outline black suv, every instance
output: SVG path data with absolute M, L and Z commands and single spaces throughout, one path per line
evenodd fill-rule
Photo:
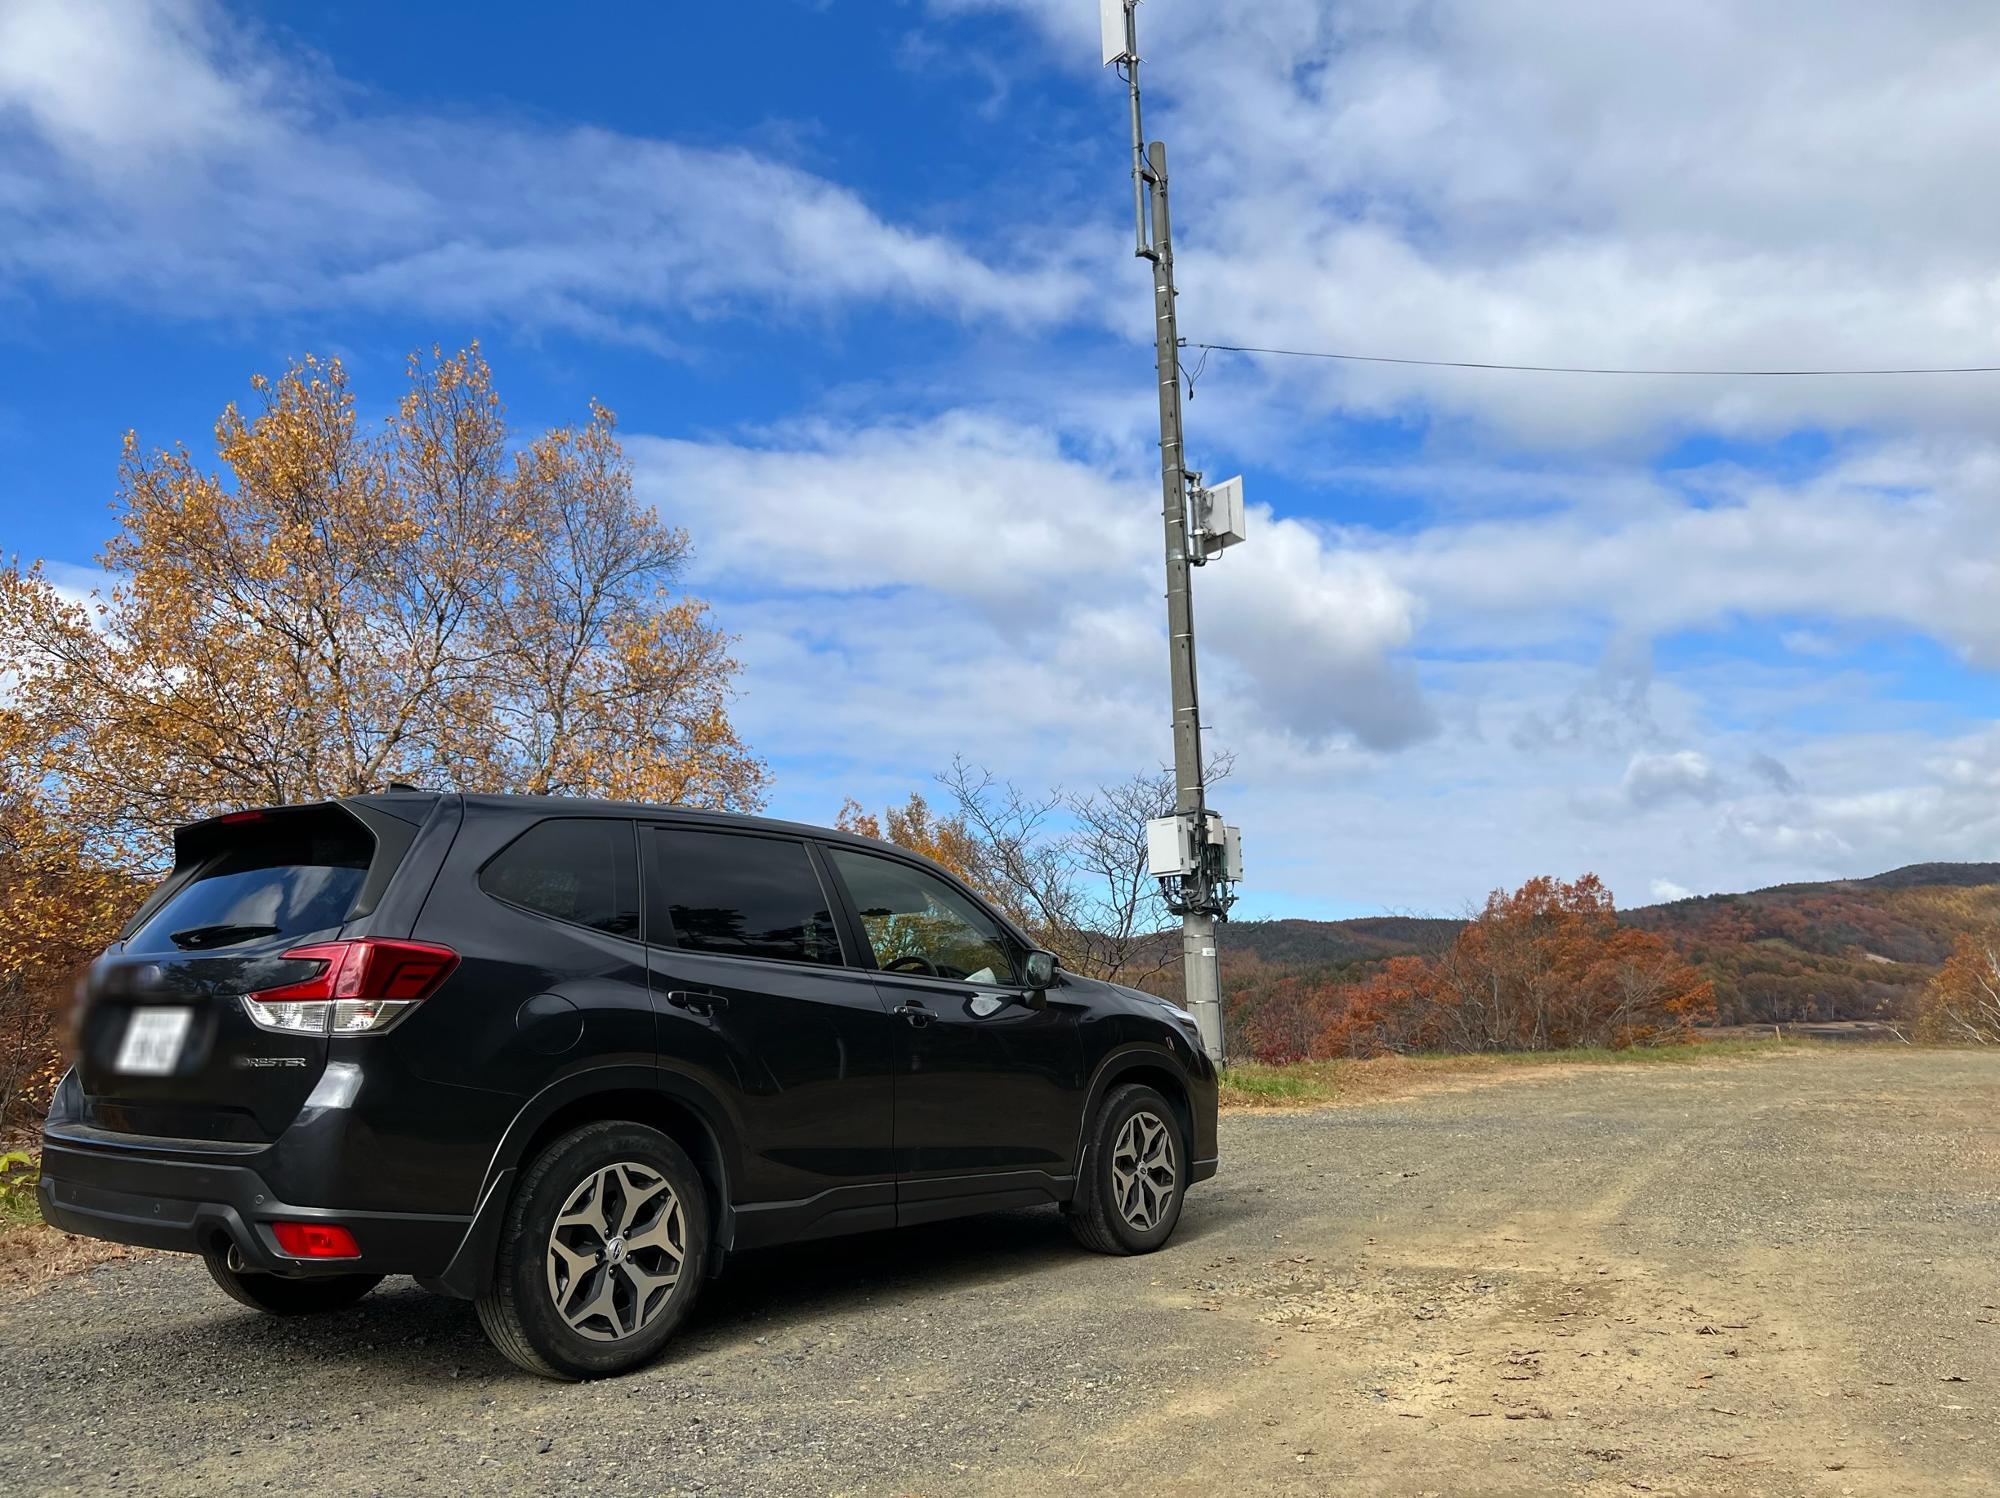
M 177 832 L 174 869 L 91 970 L 80 1015 L 78 1064 L 62 1081 L 47 1120 L 40 1204 L 49 1221 L 69 1231 L 201 1255 L 219 1286 L 244 1304 L 283 1315 L 346 1306 L 393 1272 L 475 1303 L 499 1350 L 531 1372 L 572 1379 L 627 1370 L 655 1356 L 729 1252 L 1039 1203 L 1060 1203 L 1081 1243 L 1109 1254 L 1155 1250 L 1174 1231 L 1187 1186 L 1216 1170 L 1216 1079 L 1187 1013 L 1150 995 L 1066 972 L 940 867 L 897 848 L 825 829 L 672 808 L 560 799 L 398 793 L 224 815 Z

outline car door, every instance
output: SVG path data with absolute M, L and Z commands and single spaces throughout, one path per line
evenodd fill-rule
M 659 1011 L 661 1068 L 693 1077 L 719 1095 L 737 1141 L 739 1162 L 728 1187 L 736 1218 L 735 1247 L 894 1223 L 893 1106 L 896 1027 L 865 968 L 849 961 L 817 851 L 803 839 L 753 831 L 661 824 L 648 827 L 647 931 L 651 977 Z
M 827 843 L 821 848 L 876 968 L 875 986 L 893 1017 L 896 1042 L 895 1132 L 899 1223 L 917 1222 L 988 1207 L 1063 1198 L 1072 1175 L 1086 1082 L 1077 1010 L 1052 989 L 1043 1003 L 1019 981 L 1024 946 L 971 895 L 916 862 Z

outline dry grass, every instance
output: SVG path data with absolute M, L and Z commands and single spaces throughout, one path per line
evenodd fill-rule
M 32 1293 L 57 1279 L 101 1263 L 134 1257 L 148 1251 L 63 1232 L 44 1223 L 34 1193 L 35 1171 L 32 1162 L 25 1168 L 9 1169 L 4 1178 L 6 1189 L 0 1191 L 0 1295 Z M 9 1155 L 39 1157 L 31 1137 L 19 1132 L 8 1137 Z
M 100 1264 L 144 1255 L 147 1250 L 62 1232 L 37 1221 L 0 1227 L 0 1296 L 33 1293 L 58 1279 Z
M 1620 1050 L 1594 1049 L 1454 1055 L 1390 1056 L 1366 1060 L 1313 1061 L 1281 1065 L 1246 1063 L 1228 1067 L 1221 1076 L 1220 1101 L 1223 1111 L 1265 1111 L 1347 1105 L 1402 1096 L 1482 1079 L 1497 1080 L 1529 1070 L 1575 1066 L 1639 1066 L 1693 1064 L 1726 1059 L 1771 1057 L 1811 1050 L 1822 1043 L 1798 1039 L 1757 1038 L 1704 1041 L 1685 1045 Z

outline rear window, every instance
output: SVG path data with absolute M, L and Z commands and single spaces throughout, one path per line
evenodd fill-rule
M 623 820 L 567 818 L 541 821 L 519 837 L 487 865 L 480 875 L 480 887 L 498 898 L 557 919 L 623 936 L 638 936 L 640 922 L 635 840 L 632 823 Z
M 191 879 L 174 891 L 128 939 L 127 951 L 207 950 L 255 941 L 299 938 L 343 925 L 365 881 L 374 850 L 374 838 L 348 815 L 337 815 L 275 816 L 224 829 L 220 845 L 197 865 Z

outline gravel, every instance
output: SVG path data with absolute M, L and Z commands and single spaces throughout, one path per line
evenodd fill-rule
M 1222 1175 L 1196 1191 L 1170 1248 L 1136 1261 L 1082 1254 L 1052 1211 L 1022 1212 L 746 1256 L 708 1294 L 665 1362 L 625 1379 L 565 1387 L 518 1375 L 484 1344 L 469 1307 L 392 1280 L 351 1310 L 304 1322 L 263 1318 L 224 1299 L 193 1260 L 159 1254 L 107 1265 L 0 1305 L 0 1472 L 17 1492 L 372 1492 L 841 1493 L 1262 1491 L 1365 1494 L 1606 1492 L 1988 1494 L 2000 1491 L 2000 1056 L 1857 1046 L 1767 1060 L 1487 1073 L 1396 1102 L 1224 1119 Z

